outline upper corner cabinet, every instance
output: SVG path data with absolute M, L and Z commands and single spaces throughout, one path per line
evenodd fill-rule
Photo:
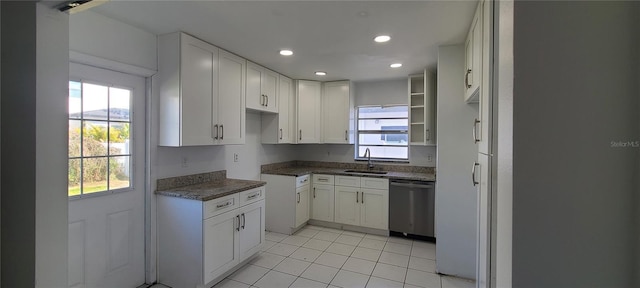
M 278 113 L 278 93 L 277 88 L 279 74 L 256 64 L 251 62 L 247 62 L 246 77 L 246 108 L 263 112 Z
M 297 132 L 296 143 L 320 143 L 321 139 L 321 82 L 306 80 L 296 80 L 295 89 L 296 87 L 296 110 Z
M 482 19 L 483 15 L 483 9 L 484 1 L 480 1 L 475 12 L 465 43 L 465 52 L 464 97 L 465 103 L 475 103 L 479 101 L 480 88 L 482 69 L 483 30 L 483 23 Z
M 244 144 L 245 133 L 244 88 L 244 75 L 246 67 L 246 60 L 218 48 L 210 44 L 182 32 L 178 32 L 159 36 L 158 40 L 159 56 L 159 70 L 154 80 L 158 80 L 159 106 L 159 145 L 175 147 L 188 146 L 234 144 Z
M 350 81 L 333 81 L 322 83 L 322 132 L 323 143 L 330 144 L 353 144 L 354 139 L 353 134 L 353 124 L 354 108 L 353 97 L 351 97 L 351 85 Z
M 411 145 L 436 145 L 436 106 L 435 79 L 434 74 L 426 70 L 423 73 L 410 75 L 408 79 L 408 89 L 409 93 L 408 97 L 410 126 L 409 131 Z

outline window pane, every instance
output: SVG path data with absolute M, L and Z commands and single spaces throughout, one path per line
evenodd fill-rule
M 84 121 L 83 132 L 83 156 L 106 156 L 107 154 L 107 121 Z
M 129 129 L 130 125 L 129 123 L 125 123 L 111 122 L 109 125 L 109 155 L 130 155 L 129 147 L 130 149 L 129 140 Z
M 379 158 L 402 159 L 408 159 L 408 147 L 387 147 L 371 146 L 359 145 L 358 149 L 359 153 L 358 156 L 363 157 L 366 149 L 369 148 L 371 152 L 371 158 Z
M 80 184 L 81 170 L 80 163 L 81 165 L 81 159 L 70 159 L 68 165 L 68 196 L 73 196 L 81 194 Z
M 81 130 L 81 120 L 69 120 L 68 143 L 68 157 L 81 157 L 81 134 L 80 136 Z
M 101 157 L 95 158 L 82 159 L 83 167 L 82 171 L 83 173 L 83 181 L 82 188 L 83 194 L 87 194 L 96 192 L 105 191 L 108 189 L 107 184 L 107 171 L 108 157 Z
M 108 102 L 108 87 L 100 85 L 91 84 L 87 83 L 82 84 L 83 93 L 82 98 L 83 96 L 82 106 L 83 104 L 83 117 L 86 119 L 103 120 L 107 120 Z
M 362 119 L 369 118 L 367 119 L 376 118 L 408 118 L 408 106 L 389 106 L 383 107 L 377 106 L 375 107 L 358 107 L 358 118 Z
M 125 188 L 130 187 L 130 156 L 120 156 L 118 157 L 110 157 L 109 168 L 109 189 L 111 190 L 121 188 Z
M 69 118 L 81 119 L 81 104 L 82 106 L 81 97 L 81 82 L 69 81 L 69 97 L 68 101 L 69 101 L 68 105 L 69 113 Z
M 367 119 L 358 121 L 358 127 L 359 131 L 370 131 L 391 130 L 395 130 L 408 131 L 408 121 L 405 117 L 405 119 Z
M 130 119 L 129 113 L 130 109 L 130 98 L 131 92 L 130 90 L 110 87 L 109 90 L 109 114 L 110 120 L 125 121 L 129 121 Z
M 407 145 L 408 139 L 408 133 L 377 133 L 375 134 L 359 134 L 359 138 L 358 140 L 360 145 Z

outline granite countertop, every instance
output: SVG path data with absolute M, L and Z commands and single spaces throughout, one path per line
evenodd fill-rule
M 435 173 L 403 171 L 386 171 L 386 174 L 370 174 L 349 172 L 345 172 L 345 170 L 351 170 L 351 168 L 335 168 L 325 167 L 303 166 L 294 166 L 292 167 L 287 167 L 272 169 L 267 169 L 262 171 L 263 174 L 269 174 L 291 176 L 299 176 L 311 174 L 326 174 L 350 176 L 369 177 L 394 179 L 420 181 L 436 181 Z M 382 171 L 380 170 L 372 169 L 375 171 Z M 357 169 L 360 170 L 367 170 L 365 169 Z
M 203 201 L 207 201 L 248 190 L 266 185 L 266 182 L 260 181 L 245 180 L 226 178 L 226 171 L 219 171 L 217 172 L 207 173 L 177 177 L 158 180 L 158 190 L 154 193 L 159 195 L 175 197 Z

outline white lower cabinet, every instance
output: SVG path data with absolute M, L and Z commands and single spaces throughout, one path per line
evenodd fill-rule
M 334 220 L 334 204 L 335 200 L 334 179 L 334 175 L 318 174 L 313 174 L 313 187 L 311 193 L 311 213 L 310 218 L 314 220 L 333 222 Z
M 265 186 L 205 202 L 181 198 L 164 196 L 158 197 L 158 282 L 174 287 L 210 287 L 214 285 L 212 281 L 216 280 L 259 251 L 264 243 L 265 217 Z
M 292 176 L 265 174 L 261 174 L 261 180 L 267 182 L 266 189 L 270 191 L 266 199 L 266 230 L 290 235 L 300 227 L 306 224 L 309 219 L 309 211 L 310 175 L 305 175 L 296 177 Z
M 342 176 L 335 176 L 335 182 L 352 186 L 335 186 L 335 222 L 340 223 L 377 229 L 388 230 L 388 208 L 389 202 L 388 179 L 364 177 Z

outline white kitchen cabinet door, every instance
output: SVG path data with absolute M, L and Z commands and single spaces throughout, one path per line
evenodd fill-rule
M 320 143 L 321 141 L 321 88 L 321 83 L 316 81 L 297 80 L 296 91 L 297 117 L 297 136 L 296 134 L 297 143 Z
M 262 131 L 261 139 L 263 144 L 273 144 L 294 143 L 295 110 L 295 95 L 293 85 L 293 81 L 289 78 L 279 74 L 278 83 L 278 114 L 266 113 L 262 113 Z
M 278 77 L 278 73 L 270 70 L 251 62 L 247 62 L 246 77 L 246 108 L 260 111 L 276 113 L 278 112 L 277 85 Z
M 309 201 L 310 185 L 306 185 L 296 188 L 296 201 L 295 224 L 295 229 L 309 220 Z
M 311 201 L 312 205 L 311 214 L 311 219 L 332 222 L 334 221 L 334 213 L 335 191 L 333 185 L 314 185 L 311 195 Z
M 260 251 L 261 247 L 264 242 L 264 214 L 265 202 L 262 200 L 240 208 L 238 211 L 240 218 L 240 229 L 237 229 L 239 233 L 239 259 L 244 259 Z
M 481 58 L 482 62 L 482 75 L 479 102 L 479 127 L 473 129 L 478 129 L 476 138 L 478 145 L 478 152 L 491 155 L 490 142 L 490 132 L 492 120 L 492 114 L 491 107 L 492 99 L 491 86 L 492 80 L 490 76 L 492 67 L 491 58 L 491 42 L 493 30 L 488 28 L 491 27 L 492 11 L 492 6 L 488 2 L 485 6 L 481 4 L 483 9 L 483 15 L 482 17 L 483 27 L 488 27 L 482 31 L 483 43 Z
M 219 78 L 218 83 L 217 104 L 215 108 L 218 116 L 216 122 L 219 128 L 219 133 L 218 137 L 219 144 L 245 144 L 245 78 L 246 60 L 223 50 L 219 50 L 219 67 L 218 72 Z
M 350 143 L 350 136 L 353 132 L 349 125 L 350 123 L 351 114 L 353 111 L 350 89 L 350 81 L 336 81 L 334 82 L 327 82 L 323 83 L 322 108 L 322 115 L 323 143 L 338 144 L 346 144 Z
M 482 62 L 481 60 L 483 41 L 482 9 L 484 1 L 480 1 L 478 5 L 471 24 L 465 44 L 465 50 L 466 54 L 465 61 L 466 69 L 464 77 L 465 92 L 464 99 L 466 103 L 479 102 L 479 89 L 481 80 L 482 68 Z
M 490 185 L 490 157 L 479 152 L 478 157 L 478 162 L 474 164 L 474 186 L 476 186 L 478 190 L 477 213 L 478 213 L 477 234 L 477 256 L 476 275 L 478 283 L 478 287 L 487 287 L 488 279 L 490 279 L 489 271 L 490 263 L 489 259 L 490 245 L 489 225 L 490 217 L 490 205 L 489 201 Z
M 362 188 L 360 194 L 361 213 L 360 222 L 360 226 L 379 229 L 388 230 L 388 205 L 389 201 L 388 190 L 368 189 Z
M 360 211 L 361 207 L 359 197 L 360 199 L 360 188 L 352 187 L 339 186 L 335 186 L 335 217 L 334 222 L 340 223 L 359 226 L 360 224 Z
M 216 132 L 213 126 L 217 116 L 214 112 L 214 93 L 216 93 L 218 48 L 182 32 L 159 36 L 159 73 L 155 76 L 159 83 L 159 145 L 176 147 L 183 146 L 208 145 L 214 144 L 214 137 Z
M 239 249 L 237 239 L 238 235 L 237 233 L 238 212 L 234 210 L 205 220 L 203 224 L 204 232 L 203 239 L 204 243 L 203 268 L 204 284 L 208 283 L 235 266 L 239 261 Z M 194 245 L 198 245 L 199 239 L 193 239 Z M 196 266 L 191 269 L 197 269 Z

